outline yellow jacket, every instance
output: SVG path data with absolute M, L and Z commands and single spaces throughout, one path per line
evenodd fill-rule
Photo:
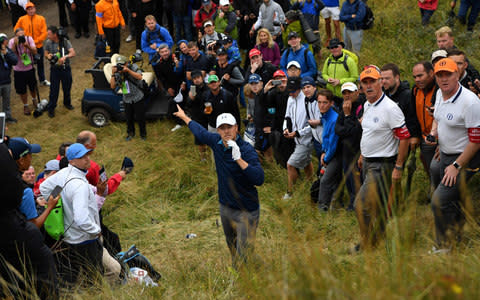
M 125 27 L 125 22 L 121 12 L 119 6 L 118 0 L 100 0 L 95 6 L 98 31 L 99 34 L 104 34 L 103 28 L 115 28 L 120 25 Z
M 26 36 L 31 36 L 33 39 L 37 48 L 43 47 L 43 43 L 47 37 L 47 27 L 46 22 L 44 17 L 37 14 L 33 15 L 34 16 L 25 15 L 19 18 L 14 28 L 14 31 L 21 27 L 24 31 Z

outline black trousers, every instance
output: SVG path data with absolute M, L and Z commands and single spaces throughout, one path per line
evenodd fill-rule
M 158 5 L 159 6 L 163 5 L 160 3 L 156 5 L 154 0 L 146 3 L 141 3 L 139 7 L 137 9 L 137 14 L 135 18 L 133 18 L 135 26 L 135 31 L 136 47 L 137 49 L 141 49 L 141 35 L 145 28 L 145 17 L 148 15 L 155 15 L 156 9 L 157 11 Z M 161 25 L 162 24 L 161 20 L 157 19 L 157 23 Z
M 59 16 L 59 20 L 60 26 L 65 27 L 69 26 L 68 25 L 68 22 L 66 10 L 66 6 L 68 2 L 68 0 L 57 0 L 58 10 Z
M 27 222 L 20 212 L 14 210 L 4 213 L 0 217 L 0 228 L 2 228 L 2 236 L 0 240 L 0 277 L 4 279 L 11 285 L 10 291 L 16 299 L 28 298 L 23 293 L 25 292 L 30 293 L 30 285 L 35 284 L 36 291 L 41 299 L 58 299 L 58 289 L 54 259 L 51 251 L 43 242 L 43 237 L 39 229 L 32 222 Z M 20 274 L 28 274 L 25 282 L 16 276 L 14 272 L 5 264 L 5 261 L 12 265 Z M 4 288 L 0 286 L 0 298 L 4 297 L 2 289 Z
M 80 277 L 86 284 L 94 284 L 97 274 L 103 275 L 103 265 L 102 263 L 103 247 L 100 241 L 97 238 L 96 240 L 86 244 L 74 244 L 62 243 L 65 249 L 57 253 L 58 269 L 60 275 L 67 285 L 74 285 Z
M 89 33 L 89 15 L 91 8 L 91 2 L 89 1 L 82 0 L 76 2 L 77 7 L 75 11 L 74 10 L 75 20 L 75 28 L 76 32 L 81 34 L 83 29 L 84 34 L 85 33 Z
M 127 123 L 127 134 L 131 136 L 135 136 L 135 119 L 138 123 L 141 137 L 146 137 L 146 127 L 145 106 L 145 102 L 146 101 L 142 100 L 135 103 L 125 103 L 125 111 Z
M 103 28 L 105 35 L 107 41 L 111 49 L 111 51 L 112 55 L 116 53 L 119 53 L 120 45 L 120 29 L 121 28 L 118 27 L 114 28 Z

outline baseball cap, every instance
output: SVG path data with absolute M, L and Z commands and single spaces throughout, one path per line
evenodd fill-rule
M 4 33 L 0 33 L 0 40 L 4 40 L 8 39 L 8 36 Z
M 219 128 L 221 125 L 225 124 L 232 125 L 236 125 L 236 121 L 233 115 L 229 113 L 222 113 L 217 117 L 216 124 L 216 128 Z
M 218 82 L 219 80 L 218 76 L 216 75 L 209 75 L 207 81 L 209 83 L 214 82 Z
M 208 21 L 204 23 L 203 26 L 204 28 L 208 26 L 212 26 L 213 24 L 213 22 L 212 21 Z
M 59 160 L 54 159 L 47 162 L 44 168 L 44 171 L 58 171 L 60 169 L 59 166 Z
M 222 47 L 218 49 L 217 52 L 217 56 L 222 55 L 228 55 L 227 50 L 224 48 Z
M 35 7 L 34 3 L 30 2 L 27 2 L 25 6 L 25 10 L 26 9 L 30 7 Z
M 340 44 L 343 47 L 345 47 L 345 44 L 338 39 L 336 38 L 334 38 L 330 40 L 328 45 L 327 47 L 328 49 L 332 49 L 338 47 Z
M 262 81 L 262 79 L 260 75 L 253 73 L 255 74 L 251 74 L 248 79 L 248 83 L 257 83 L 261 81 Z
M 294 66 L 299 69 L 301 69 L 301 68 L 300 64 L 296 61 L 290 61 L 287 65 L 287 70 L 292 66 Z
M 212 1 L 209 0 L 202 0 L 202 4 L 205 5 L 211 4 L 209 3 Z
M 198 70 L 193 70 L 191 73 L 191 77 L 192 79 L 199 76 L 203 76 L 202 71 L 197 69 Z
M 302 79 L 301 84 L 302 88 L 303 87 L 307 85 L 309 85 L 316 86 L 315 82 L 312 77 L 308 76 L 306 76 Z
M 458 72 L 458 67 L 456 63 L 450 58 L 442 58 L 442 59 L 438 61 L 435 65 L 434 69 L 434 73 L 437 74 L 438 72 L 445 71 L 452 73 L 454 72 Z
M 379 79 L 381 78 L 381 74 L 380 73 L 376 68 L 370 67 L 361 72 L 360 77 L 360 81 L 362 81 L 367 78 L 375 79 Z
M 224 45 L 229 43 L 233 43 L 233 38 L 229 36 L 224 36 L 222 40 L 219 41 Z
M 292 38 L 298 38 L 299 36 L 297 32 L 293 31 L 292 31 L 288 34 L 287 39 L 288 40 L 290 40 Z
M 92 149 L 87 149 L 83 144 L 77 143 L 75 143 L 68 147 L 66 154 L 67 159 L 70 161 L 74 159 L 82 158 L 84 156 L 88 153 L 92 151 Z
M 249 58 L 253 58 L 251 57 L 255 56 L 261 55 L 261 53 L 258 49 L 254 48 L 250 50 L 249 53 Z
M 125 56 L 121 55 L 119 55 L 116 59 L 116 63 L 119 64 L 126 64 L 127 62 L 127 58 Z
M 284 71 L 282 70 L 278 70 L 274 72 L 272 77 L 274 78 L 279 77 L 286 77 L 286 75 Z
M 230 5 L 230 1 L 228 0 L 220 0 L 219 3 L 220 6 Z
M 357 85 L 351 82 L 348 82 L 344 83 L 341 87 L 341 92 L 342 92 L 346 90 L 353 92 L 358 90 Z
M 11 151 L 13 159 L 17 160 L 26 155 L 30 153 L 38 153 L 42 150 L 41 149 L 40 145 L 36 144 L 30 144 L 25 138 L 21 137 L 16 137 L 9 139 L 8 147 Z
M 301 89 L 301 78 L 299 77 L 289 77 L 287 83 L 287 89 L 289 92 L 293 92 L 298 90 Z
M 437 59 L 446 58 L 448 54 L 446 50 L 440 49 L 441 50 L 437 50 L 432 53 L 431 60 L 432 62 Z

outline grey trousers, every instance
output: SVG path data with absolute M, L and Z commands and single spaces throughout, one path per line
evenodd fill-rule
M 257 227 L 258 225 L 260 213 L 260 209 L 251 212 L 244 210 L 240 210 L 231 208 L 220 203 L 220 213 L 222 225 L 226 239 L 227 245 L 229 248 L 232 258 L 232 263 L 235 268 L 239 260 L 242 262 L 246 262 L 249 256 L 253 253 Z
M 319 189 L 318 202 L 318 208 L 322 211 L 326 211 L 329 209 L 334 193 L 338 187 L 342 177 L 342 168 L 341 155 L 336 155 L 328 164 L 326 168 L 325 173 L 321 176 Z
M 7 118 L 11 118 L 12 117 L 11 113 L 10 102 L 11 84 L 10 83 L 8 84 L 0 85 L 0 96 L 2 100 L 2 112 L 5 112 L 5 114 Z
M 436 243 L 439 248 L 447 248 L 452 246 L 454 242 L 461 240 L 462 229 L 465 222 L 464 206 L 465 202 L 466 184 L 476 172 L 471 170 L 480 167 L 480 153 L 477 153 L 470 162 L 468 166 L 463 166 L 456 180 L 456 184 L 452 187 L 448 187 L 441 183 L 444 173 L 445 168 L 453 163 L 460 154 L 448 155 L 441 152 L 440 161 L 432 160 L 430 169 L 431 175 L 431 181 L 434 186 L 435 190 L 432 197 L 432 210 L 434 215 L 436 238 Z
M 363 173 L 364 181 L 359 191 L 355 200 L 355 207 L 357 218 L 359 222 L 361 238 L 363 247 L 375 246 L 378 241 L 384 234 L 386 223 L 388 198 L 392 182 L 391 178 L 395 161 L 388 161 L 368 162 L 365 158 L 363 161 Z

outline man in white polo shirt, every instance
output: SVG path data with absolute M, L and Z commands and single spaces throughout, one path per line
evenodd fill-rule
M 475 174 L 471 170 L 480 167 L 480 155 L 478 151 L 480 147 L 480 100 L 475 94 L 459 83 L 459 71 L 456 63 L 451 58 L 444 58 L 437 62 L 434 69 L 439 91 L 437 91 L 432 129 L 430 134 L 438 138 L 440 154 L 440 164 L 431 163 L 431 179 L 435 189 L 432 199 L 432 206 L 435 222 L 437 247 L 433 251 L 439 253 L 449 251 L 455 241 L 461 238 L 462 228 L 465 222 L 465 216 L 462 210 L 462 192 L 459 187 L 464 184 L 463 179 L 468 180 Z
M 392 182 L 401 180 L 404 162 L 408 151 L 408 140 L 410 136 L 405 124 L 405 119 L 400 107 L 382 92 L 381 73 L 374 67 L 369 67 L 361 73 L 360 80 L 367 99 L 364 105 L 364 112 L 361 122 L 363 131 L 360 145 L 361 153 L 359 164 L 363 171 L 364 181 L 355 200 L 355 207 L 360 227 L 361 239 L 361 244 L 356 246 L 355 249 L 374 247 L 378 241 L 384 234 L 385 229 L 388 195 Z

